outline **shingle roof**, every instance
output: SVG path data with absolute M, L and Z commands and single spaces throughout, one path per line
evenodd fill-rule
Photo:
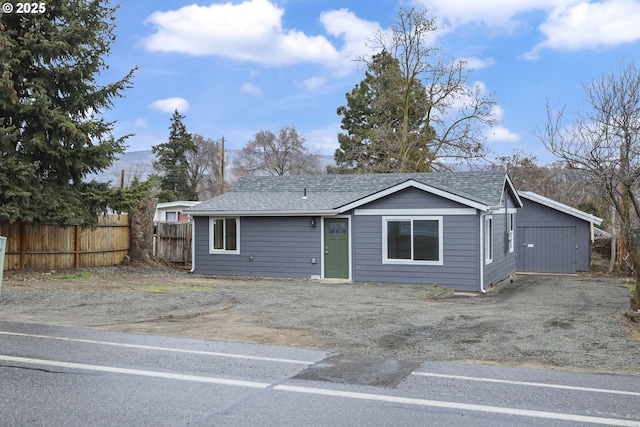
M 297 176 L 253 176 L 240 178 L 230 191 L 184 211 L 193 215 L 207 215 L 220 212 L 229 213 L 259 214 L 285 212 L 290 214 L 297 213 L 325 212 L 329 213 L 368 197 L 408 182 L 421 184 L 477 205 L 492 207 L 500 205 L 505 182 L 509 182 L 504 172 L 440 172 L 434 173 L 384 174 L 340 174 Z

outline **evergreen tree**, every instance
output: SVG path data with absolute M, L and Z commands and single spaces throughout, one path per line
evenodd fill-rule
M 157 177 L 160 188 L 158 195 L 159 202 L 164 202 L 180 200 L 198 200 L 197 191 L 197 183 L 191 182 L 189 175 L 189 166 L 187 158 L 189 154 L 197 152 L 197 147 L 190 133 L 188 133 L 183 122 L 185 116 L 180 114 L 176 109 L 171 119 L 170 132 L 168 142 L 152 147 L 152 151 L 157 157 L 157 161 L 154 162 L 154 167 L 158 173 Z
M 346 94 L 347 105 L 337 108 L 337 114 L 343 116 L 340 127 L 347 132 L 338 134 L 340 148 L 336 150 L 334 157 L 338 168 L 331 171 L 345 171 L 344 167 L 353 168 L 357 171 L 372 172 L 421 171 L 425 163 L 424 159 L 428 154 L 428 144 L 433 136 L 433 129 L 426 124 L 427 98 L 425 89 L 419 80 L 414 80 L 406 91 L 403 87 L 403 80 L 398 61 L 385 50 L 373 57 L 363 80 L 351 92 Z M 409 99 L 405 123 L 405 95 Z
M 35 14 L 0 13 L 0 220 L 33 222 L 52 221 L 65 224 L 95 224 L 97 213 L 106 211 L 112 201 L 117 202 L 118 196 L 97 182 L 85 182 L 87 175 L 109 168 L 118 153 L 123 153 L 125 137 L 116 138 L 112 135 L 113 123 L 104 121 L 100 112 L 112 107 L 114 99 L 122 96 L 124 90 L 130 87 L 134 69 L 119 81 L 104 85 L 98 84 L 96 80 L 99 73 L 107 68 L 106 58 L 115 39 L 115 8 L 101 1 L 60 0 L 46 3 L 44 12 Z

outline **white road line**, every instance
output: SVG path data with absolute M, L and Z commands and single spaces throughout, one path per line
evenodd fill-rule
M 164 372 L 130 369 L 96 365 L 37 359 L 0 355 L 0 360 L 17 363 L 58 367 L 63 368 L 104 372 L 128 375 L 141 376 L 168 379 L 199 382 L 235 386 L 264 389 L 271 386 L 271 383 L 266 383 L 234 380 L 210 377 L 167 373 Z
M 0 335 L 4 335 L 43 339 L 72 342 L 84 343 L 110 346 L 128 348 L 133 348 L 146 350 L 163 351 L 169 352 L 211 356 L 263 361 L 271 362 L 295 364 L 306 365 L 312 365 L 316 362 L 288 359 L 274 358 L 228 353 L 193 350 L 174 348 L 151 346 L 113 342 L 99 341 L 84 339 L 71 338 L 54 336 L 40 335 L 20 333 L 0 331 Z
M 37 359 L 0 355 L 0 360 L 17 363 L 50 366 L 72 369 L 114 373 L 119 374 L 188 381 L 262 389 L 272 387 L 276 391 L 290 392 L 332 397 L 345 398 L 419 406 L 433 407 L 468 411 L 472 411 L 533 418 L 559 420 L 612 426 L 635 427 L 640 427 L 640 421 L 578 415 L 541 411 L 451 402 L 354 392 L 286 385 L 276 385 L 268 383 L 232 380 L 219 378 L 190 375 L 174 374 L 162 372 L 131 369 L 94 365 Z
M 640 421 L 636 421 L 619 419 L 578 415 L 501 407 L 459 403 L 393 396 L 341 391 L 315 388 L 284 385 L 276 385 L 274 390 L 302 393 L 334 397 L 347 398 L 395 403 L 419 406 L 423 406 L 490 413 L 527 417 L 606 425 L 611 426 L 640 427 Z
M 497 383 L 524 386 L 528 386 L 550 388 L 599 393 L 616 394 L 632 396 L 640 396 L 640 392 L 635 392 L 619 390 L 594 388 L 554 384 L 531 382 L 527 382 L 488 378 L 441 374 L 415 371 L 417 372 L 412 372 L 412 375 L 420 376 L 462 380 L 471 381 Z

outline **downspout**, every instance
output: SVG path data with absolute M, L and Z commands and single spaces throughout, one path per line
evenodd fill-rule
M 483 230 L 484 222 L 484 215 L 481 213 L 479 216 L 480 220 L 479 221 L 479 230 L 480 240 L 479 238 L 480 246 L 479 254 L 480 272 L 480 293 L 484 294 L 487 292 L 484 288 L 484 228 Z
M 192 262 L 192 266 L 190 270 L 189 269 L 189 274 L 193 274 L 195 270 L 195 217 L 191 215 L 189 215 L 189 220 L 192 221 L 191 250 Z
M 505 227 L 505 245 L 504 252 L 508 254 L 508 232 L 509 228 L 508 219 L 508 205 L 507 201 L 508 195 L 506 190 L 504 191 L 505 195 L 504 201 Z

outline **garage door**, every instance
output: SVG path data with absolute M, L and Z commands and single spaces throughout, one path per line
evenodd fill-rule
M 527 227 L 519 230 L 517 266 L 517 271 L 528 272 L 553 273 L 576 273 L 576 250 L 575 227 Z

